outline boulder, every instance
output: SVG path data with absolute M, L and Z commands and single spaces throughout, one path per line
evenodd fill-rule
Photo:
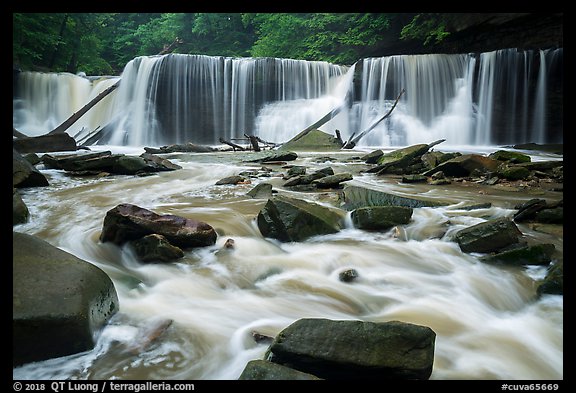
M 54 134 L 49 134 L 33 137 L 25 137 L 13 139 L 13 148 L 21 153 L 44 152 L 71 151 L 75 151 L 77 148 L 77 144 L 73 137 L 66 133 L 58 133 Z
M 101 269 L 90 263 L 80 259 L 34 236 L 13 231 L 13 366 L 77 353 L 93 349 L 99 330 L 119 309 L 118 297 L 111 279 Z
M 15 225 L 27 222 L 29 217 L 29 211 L 27 207 L 23 201 L 17 189 L 13 187 L 13 225 Z
M 182 258 L 184 255 L 183 251 L 179 248 L 170 244 L 168 240 L 164 236 L 157 234 L 151 234 L 131 242 L 139 259 L 143 262 L 171 262 Z
M 74 164 L 74 162 L 109 156 L 112 154 L 111 151 L 103 151 L 99 152 L 79 153 L 74 154 L 58 155 L 54 155 L 46 154 L 41 157 L 41 159 L 44 164 L 46 168 L 53 169 L 60 169 L 68 171 L 75 171 L 78 169 Z
M 112 167 L 111 173 L 127 175 L 133 175 L 139 172 L 146 170 L 148 166 L 144 158 L 136 156 L 124 155 L 119 157 Z
M 353 281 L 357 279 L 359 275 L 357 270 L 355 269 L 347 269 L 345 270 L 340 272 L 338 276 L 338 277 L 341 282 L 345 282 L 348 283 Z
M 253 188 L 249 191 L 248 190 L 247 195 L 251 197 L 251 198 L 266 199 L 270 198 L 272 195 L 272 185 L 268 183 L 259 183 Z
M 159 156 L 148 153 L 143 153 L 139 156 L 146 161 L 147 167 L 147 171 L 159 172 L 160 171 L 171 171 L 179 169 L 182 169 L 182 167 L 169 161 L 169 160 Z
M 344 190 L 344 208 L 348 210 L 353 210 L 360 207 L 375 206 L 403 206 L 412 208 L 442 206 L 448 204 L 440 201 L 418 197 L 406 197 L 365 187 L 345 185 Z
M 422 183 L 427 181 L 428 179 L 427 177 L 422 175 L 416 174 L 412 174 L 410 175 L 406 175 L 402 176 L 401 181 L 403 183 Z
M 438 171 L 444 171 L 445 176 L 454 177 L 468 177 L 475 170 L 482 172 L 492 172 L 496 171 L 501 162 L 488 157 L 476 154 L 467 154 L 465 155 L 461 155 L 444 162 L 429 170 L 421 174 L 426 176 L 430 176 Z
M 218 151 L 218 149 L 208 146 L 202 145 L 198 145 L 191 143 L 187 143 L 185 144 L 175 144 L 167 146 L 162 146 L 159 148 L 148 147 L 144 147 L 145 152 L 151 154 L 161 154 L 183 152 L 204 153 Z
M 530 170 L 522 166 L 514 165 L 503 164 L 498 167 L 496 173 L 498 176 L 512 181 L 517 180 L 522 180 L 528 178 L 530 175 Z
M 527 155 L 519 152 L 510 151 L 506 150 L 498 150 L 488 155 L 488 157 L 497 160 L 502 161 L 506 161 L 512 163 L 516 163 L 531 162 L 531 158 Z
M 420 158 L 424 165 L 426 169 L 431 169 L 442 163 L 451 159 L 463 155 L 458 152 L 446 153 L 438 151 L 432 151 L 424 154 Z
M 36 165 L 40 163 L 41 161 L 40 157 L 35 153 L 28 153 L 22 156 L 33 165 Z
M 256 157 L 245 162 L 259 162 L 264 163 L 288 161 L 292 161 L 297 159 L 298 157 L 297 153 L 290 151 L 268 151 L 256 153 L 251 156 Z
M 353 180 L 353 176 L 349 173 L 342 173 L 323 177 L 312 181 L 312 184 L 315 184 L 317 188 L 338 188 L 342 186 L 341 183 L 347 181 Z
M 296 370 L 289 367 L 263 360 L 253 360 L 247 363 L 238 380 L 319 380 L 321 379 L 313 375 Z
M 325 177 L 334 175 L 334 170 L 330 167 L 326 167 L 309 174 L 297 175 L 290 178 L 285 182 L 284 187 L 292 187 L 298 185 L 308 185 L 317 180 Z
M 489 220 L 458 231 L 455 235 L 455 239 L 463 252 L 470 252 L 484 253 L 495 252 L 513 244 L 518 243 L 522 234 L 513 221 L 505 217 Z
M 122 154 L 108 154 L 96 155 L 92 156 L 89 152 L 89 154 L 79 155 L 68 157 L 65 162 L 60 161 L 61 169 L 68 171 L 94 171 L 115 173 L 114 168 L 117 168 L 118 161 L 126 155 Z
M 236 175 L 232 175 L 234 176 L 230 176 L 220 179 L 214 184 L 219 185 L 235 185 L 246 181 L 246 179 L 242 176 Z
M 325 379 L 372 380 L 397 379 L 411 379 L 428 380 L 431 374 L 434 360 L 435 332 L 428 327 L 398 321 L 382 322 L 378 323 L 350 320 L 335 320 L 309 318 L 296 321 L 278 334 L 265 355 L 266 360 L 291 367 L 297 370 Z
M 344 216 L 331 209 L 318 204 L 294 198 L 278 195 L 269 199 L 257 216 L 257 224 L 263 236 L 273 238 L 284 242 L 301 241 L 313 236 L 335 233 L 342 229 Z
M 104 220 L 103 229 L 99 239 L 103 242 L 111 241 L 119 246 L 130 240 L 136 240 L 150 234 L 158 234 L 162 235 L 173 245 L 183 248 L 201 247 L 215 244 L 217 237 L 216 230 L 206 223 L 174 215 L 160 215 L 146 209 L 130 204 L 121 204 L 107 212 Z
M 18 152 L 13 148 L 13 187 L 19 187 L 17 188 L 27 187 L 48 186 L 49 184 L 45 176 Z
M 317 129 L 311 131 L 297 140 L 291 140 L 283 144 L 278 150 L 304 151 L 336 151 L 341 150 L 343 144 L 341 140 L 334 136 Z
M 531 220 L 535 217 L 536 213 L 547 207 L 547 203 L 544 199 L 534 198 L 522 204 L 515 206 L 518 211 L 514 214 L 513 218 L 515 222 L 519 222 Z
M 413 212 L 413 208 L 402 206 L 371 206 L 354 209 L 351 213 L 351 218 L 355 228 L 367 230 L 386 230 L 398 225 L 407 224 L 409 223 Z
M 527 245 L 507 250 L 494 254 L 481 257 L 480 260 L 487 263 L 497 263 L 509 265 L 547 265 L 551 262 L 555 249 L 555 245 L 548 243 L 544 244 L 537 244 L 529 246 Z
M 534 221 L 541 223 L 558 224 L 563 224 L 563 207 L 557 207 L 553 208 L 549 208 L 541 210 L 536 213 L 534 217 Z
M 546 275 L 544 279 L 539 282 L 537 288 L 537 294 L 541 296 L 545 294 L 559 295 L 563 295 L 563 261 L 558 261 L 560 262 L 554 264 L 549 267 Z
M 294 176 L 305 175 L 306 173 L 307 168 L 304 166 L 303 166 L 296 165 L 289 168 L 288 169 L 285 177 L 286 179 L 290 178 Z
M 378 149 L 371 152 L 359 158 L 361 160 L 368 164 L 377 164 L 378 160 L 384 155 L 383 151 Z

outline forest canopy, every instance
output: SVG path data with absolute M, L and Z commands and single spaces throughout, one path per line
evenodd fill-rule
M 442 14 L 333 13 L 13 13 L 13 64 L 15 68 L 51 72 L 83 72 L 89 75 L 119 75 L 126 63 L 137 56 L 158 54 L 178 37 L 179 43 L 171 52 L 176 53 L 234 57 L 275 57 L 329 62 L 339 64 L 351 64 L 363 57 L 378 56 L 378 48 L 384 40 L 410 39 L 425 42 L 441 40 L 449 34 L 444 28 Z M 400 26 L 392 30 L 391 25 Z

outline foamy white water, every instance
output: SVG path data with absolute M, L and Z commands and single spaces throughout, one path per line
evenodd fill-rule
M 446 192 L 438 189 L 426 195 L 455 201 L 446 207 L 414 209 L 412 221 L 401 228 L 402 237 L 394 231 L 369 232 L 347 227 L 340 232 L 295 243 L 281 243 L 261 236 L 254 219 L 267 200 L 247 198 L 246 193 L 259 182 L 270 182 L 281 193 L 334 206 L 338 201 L 332 193 L 300 193 L 281 189 L 281 177 L 253 179 L 253 184 L 215 186 L 218 179 L 260 166 L 240 162 L 246 155 L 222 153 L 214 154 L 174 154 L 167 157 L 184 168 L 148 177 L 118 176 L 99 178 L 72 177 L 56 170 L 42 170 L 49 179 L 50 187 L 22 189 L 22 195 L 31 212 L 31 222 L 13 227 L 15 231 L 33 234 L 103 269 L 112 279 L 119 295 L 120 311 L 103 330 L 93 351 L 26 365 L 13 369 L 13 379 L 161 379 L 222 380 L 237 379 L 249 359 L 261 359 L 268 346 L 253 340 L 252 331 L 272 337 L 297 319 L 308 318 L 377 321 L 399 320 L 429 326 L 437 333 L 432 379 L 563 380 L 563 296 L 535 296 L 535 281 L 545 275 L 545 268 L 504 267 L 480 263 L 476 256 L 463 253 L 450 238 L 458 230 L 491 218 L 513 215 L 513 205 L 529 197 L 510 193 L 484 195 L 462 189 Z M 219 235 L 216 245 L 187 251 L 183 260 L 168 264 L 141 264 L 129 248 L 98 241 L 105 213 L 119 203 L 133 203 L 161 214 L 175 214 L 204 221 L 215 227 Z M 143 329 L 162 318 L 174 321 L 156 343 L 135 354 L 125 349 L 137 343 Z M 390 183 L 371 174 L 355 175 L 354 182 L 408 194 L 422 192 L 417 185 Z M 348 169 L 339 159 L 359 154 L 359 151 L 330 153 L 337 161 L 315 162 L 319 154 L 301 154 L 296 163 L 318 168 L 331 165 L 337 173 Z M 520 225 L 525 234 L 562 249 L 563 239 L 536 232 Z M 358 270 L 359 278 L 350 284 L 339 281 L 338 273 L 351 268 Z M 493 202 L 490 208 L 471 210 L 460 209 L 464 201 Z M 218 252 L 229 237 L 235 240 L 236 249 L 230 252 Z M 124 147 L 117 151 L 140 154 Z

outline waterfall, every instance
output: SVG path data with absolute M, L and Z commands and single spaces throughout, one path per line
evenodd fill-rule
M 126 64 L 118 94 L 119 105 L 126 109 L 122 120 L 116 123 L 109 144 L 156 145 L 164 143 L 184 143 L 189 142 L 211 144 L 217 144 L 220 137 L 227 139 L 243 137 L 244 133 L 257 134 L 257 115 L 269 103 L 285 102 L 314 100 L 327 92 L 333 77 L 344 74 L 347 67 L 332 65 L 328 63 L 274 58 L 231 58 L 196 55 L 172 55 L 137 58 Z
M 401 146 L 443 139 L 450 145 L 489 145 L 533 142 L 542 143 L 562 143 L 563 49 L 535 50 L 505 49 L 477 54 L 448 54 L 402 55 L 363 59 L 358 67 L 339 66 L 325 62 L 272 58 L 232 58 L 212 56 L 175 54 L 135 58 L 126 65 L 119 88 L 87 114 L 68 131 L 71 135 L 105 126 L 108 131 L 98 143 L 135 146 L 180 143 L 219 144 L 219 138 L 230 140 L 252 134 L 273 142 L 285 142 L 339 105 L 352 87 L 354 97 L 336 117 L 321 128 L 330 134 L 337 128 L 345 139 L 366 129 L 388 111 L 402 89 L 406 90 L 391 116 L 375 128 L 359 142 L 360 146 Z M 14 127 L 28 135 L 47 133 L 116 79 L 106 78 L 93 81 L 70 74 L 50 74 L 23 72 L 18 77 L 13 116 Z
M 52 73 L 30 72 L 20 72 L 13 102 L 13 124 L 16 129 L 29 136 L 37 136 L 47 133 L 59 125 L 75 112 L 105 89 L 117 81 L 117 77 L 102 77 L 90 79 L 69 73 Z M 86 114 L 67 131 L 73 136 L 82 130 L 93 130 L 106 124 L 113 115 L 115 108 L 113 97 L 107 97 L 94 108 Z
M 471 78 L 470 55 L 404 55 L 367 59 L 363 61 L 362 79 L 360 99 L 353 108 L 358 119 L 354 131 L 361 132 L 389 111 L 400 91 L 404 88 L 406 92 L 389 121 L 380 124 L 360 143 L 366 145 L 403 145 L 425 142 L 445 138 L 452 144 L 467 144 L 471 117 Z
M 550 95 L 562 96 L 562 76 L 561 69 L 562 49 L 541 50 L 537 55 L 532 51 L 521 51 L 514 49 L 505 49 L 482 53 L 478 56 L 467 54 L 404 55 L 370 59 L 364 59 L 360 98 L 355 104 L 356 123 L 352 126 L 354 131 L 360 132 L 387 112 L 402 88 L 407 90 L 388 122 L 381 123 L 361 144 L 367 145 L 406 145 L 446 138 L 446 144 L 457 145 L 487 145 L 532 142 L 562 142 L 561 113 L 552 113 L 547 100 Z

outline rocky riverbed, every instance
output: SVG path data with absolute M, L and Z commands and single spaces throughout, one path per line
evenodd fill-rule
M 399 149 L 312 153 L 287 151 L 239 152 L 208 151 L 197 153 L 170 148 L 170 152 L 149 150 L 140 156 L 119 154 L 107 151 L 43 155 L 34 165 L 14 151 L 13 202 L 14 230 L 31 234 L 70 251 L 82 259 L 84 253 L 51 232 L 60 231 L 46 222 L 40 206 L 51 206 L 46 196 L 75 198 L 88 202 L 82 189 L 98 190 L 98 183 L 108 188 L 109 195 L 102 195 L 89 231 L 93 240 L 86 239 L 96 251 L 135 258 L 128 266 L 88 252 L 86 259 L 108 272 L 119 289 L 120 315 L 126 317 L 122 304 L 126 298 L 123 276 L 139 277 L 132 266 L 188 266 L 193 269 L 212 269 L 209 259 L 218 264 L 234 263 L 241 269 L 245 244 L 258 238 L 293 255 L 289 250 L 297 244 L 308 245 L 337 242 L 340 234 L 353 233 L 396 244 L 440 239 L 462 258 L 484 264 L 490 269 L 500 269 L 531 277 L 534 267 L 540 268 L 538 278 L 529 278 L 528 302 L 540 302 L 542 296 L 557 296 L 563 294 L 563 168 L 561 156 L 531 156 L 529 151 L 498 147 L 485 154 L 454 151 L 444 152 L 433 142 Z M 336 365 L 351 361 L 349 368 L 356 369 L 367 360 L 351 357 L 340 361 L 330 355 L 310 369 L 298 366 L 297 360 L 290 357 L 295 373 L 280 374 L 276 365 L 261 369 L 283 356 L 273 354 L 288 323 L 273 329 L 254 329 L 255 334 L 276 341 L 254 340 L 250 347 L 271 344 L 268 355 L 259 350 L 248 356 L 265 362 L 249 365 L 257 370 L 240 373 L 248 362 L 229 373 L 190 374 L 186 377 L 259 379 L 267 376 L 300 379 L 304 372 L 310 379 L 337 377 L 341 372 Z M 393 378 L 442 378 L 452 375 L 445 361 L 445 348 L 440 349 L 446 333 L 433 319 L 408 318 L 397 323 L 409 334 L 414 323 L 441 337 L 440 342 L 430 346 L 424 363 L 406 368 L 384 362 L 381 366 L 367 365 L 368 369 L 379 367 L 397 370 Z M 371 313 L 345 314 L 299 312 L 292 322 L 316 315 L 306 326 L 353 319 L 359 322 L 384 324 L 401 318 L 375 318 Z M 174 242 L 175 224 L 187 228 L 192 218 L 211 228 L 212 239 L 204 244 Z M 189 163 L 213 174 L 199 173 L 192 179 L 199 187 L 182 195 L 155 187 L 184 181 L 177 172 L 191 170 Z M 352 263 L 343 270 L 338 270 L 334 287 L 359 285 L 368 278 L 361 267 Z M 423 214 L 435 214 L 434 210 L 459 212 L 452 220 L 432 221 L 413 232 Z M 271 265 L 258 274 L 247 288 L 292 270 L 286 266 L 276 271 Z M 117 192 L 111 182 L 142 193 L 147 187 L 152 194 L 139 196 Z M 151 333 L 155 340 L 169 342 L 172 323 L 157 333 Z M 238 215 L 243 216 L 248 228 L 230 227 L 226 223 Z M 227 211 L 216 216 L 214 211 L 202 211 L 202 203 Z M 177 207 L 187 199 L 193 201 L 192 211 Z M 380 328 L 375 326 L 374 333 L 362 340 L 378 340 Z M 104 218 L 112 212 L 121 212 L 113 222 Z M 170 216 L 170 227 L 158 225 Z M 106 241 L 120 236 L 131 241 Z M 149 198 L 155 191 L 159 199 L 152 203 Z M 146 287 L 147 278 L 140 276 L 139 281 Z M 242 274 L 232 280 L 238 283 L 243 281 Z M 100 331 L 110 316 L 95 329 Z M 179 249 L 172 254 L 164 251 L 173 248 Z M 293 346 L 304 345 L 299 338 Z M 263 253 L 257 246 L 252 252 Z M 71 187 L 69 194 L 61 187 Z M 183 323 L 175 316 L 175 324 Z M 219 169 L 223 176 L 214 176 Z M 462 220 L 468 214 L 471 221 Z M 126 273 L 113 273 L 119 269 Z

